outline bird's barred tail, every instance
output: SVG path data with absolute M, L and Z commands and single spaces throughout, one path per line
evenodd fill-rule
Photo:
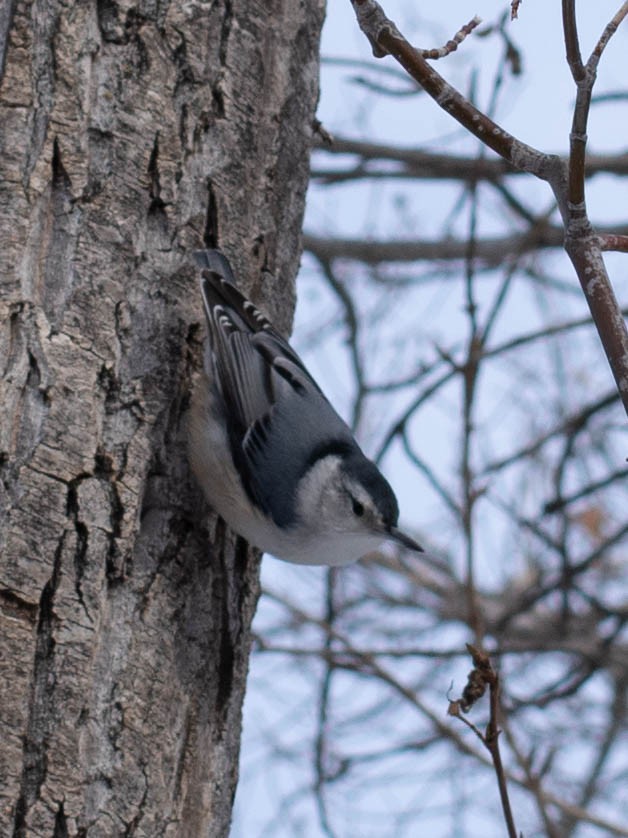
M 220 250 L 216 249 L 196 250 L 193 255 L 196 263 L 199 268 L 208 270 L 224 279 L 233 285 L 237 285 L 231 266 L 228 260 Z

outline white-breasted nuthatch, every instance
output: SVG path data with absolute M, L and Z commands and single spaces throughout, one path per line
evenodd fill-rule
M 345 422 L 339 417 L 290 345 L 265 317 L 237 288 L 228 259 L 217 249 L 194 254 L 202 272 L 200 282 L 209 335 L 204 372 L 195 392 L 189 418 L 190 456 L 192 467 L 212 507 L 234 531 L 262 550 L 287 561 L 303 564 L 341 566 L 356 560 L 388 539 L 420 552 L 423 548 L 397 529 L 398 505 L 392 489 L 373 462 L 364 455 Z

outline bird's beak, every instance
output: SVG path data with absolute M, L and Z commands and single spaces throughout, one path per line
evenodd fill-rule
M 424 549 L 415 541 L 396 527 L 391 527 L 388 534 L 391 539 L 404 546 L 414 551 L 420 552 L 424 552 Z

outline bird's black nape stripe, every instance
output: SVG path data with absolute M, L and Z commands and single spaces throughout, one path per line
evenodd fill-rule
M 304 472 L 309 470 L 314 464 L 325 457 L 329 456 L 336 455 L 342 458 L 347 456 L 354 452 L 355 446 L 348 441 L 338 440 L 330 440 L 320 444 L 313 449 L 306 462 Z

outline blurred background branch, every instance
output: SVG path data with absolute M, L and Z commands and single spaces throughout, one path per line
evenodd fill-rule
M 467 642 L 479 643 L 489 655 L 501 682 L 501 755 L 517 828 L 527 835 L 574 836 L 628 835 L 628 732 L 626 724 L 628 637 L 626 416 L 573 268 L 564 252 L 566 195 L 559 199 L 541 182 L 490 152 L 449 120 L 392 61 L 369 63 L 366 48 L 340 61 L 340 47 L 354 40 L 355 23 L 330 6 L 327 39 L 334 59 L 324 64 L 322 118 L 335 140 L 315 146 L 296 332 L 298 347 L 371 456 L 377 456 L 399 495 L 403 517 L 430 552 L 424 556 L 402 555 L 386 548 L 342 572 L 294 569 L 266 558 L 246 721 L 241 795 L 267 794 L 263 771 L 272 760 L 272 792 L 284 801 L 257 831 L 241 810 L 233 834 L 351 838 L 504 835 L 505 827 L 491 761 L 473 734 L 446 716 L 449 692 L 460 694 L 468 672 Z M 520 5 L 516 25 L 509 24 L 510 4 L 494 1 L 494 15 L 438 66 L 487 118 L 518 122 L 521 134 L 560 153 L 535 153 L 557 172 L 567 173 L 575 88 L 565 65 L 562 23 L 544 8 Z M 588 130 L 592 140 L 581 170 L 597 251 L 622 250 L 628 227 L 624 120 L 628 91 L 618 87 L 627 35 L 620 29 L 603 56 Z M 468 15 L 459 2 L 421 14 L 413 4 L 390 0 L 390 12 L 411 43 L 442 44 Z M 597 36 L 618 11 L 613 3 L 579 7 L 582 44 Z M 625 260 L 621 252 L 604 256 L 624 316 L 628 308 Z M 491 716 L 486 700 L 469 710 L 469 721 L 483 731 Z M 556 87 L 559 105 L 549 103 Z

